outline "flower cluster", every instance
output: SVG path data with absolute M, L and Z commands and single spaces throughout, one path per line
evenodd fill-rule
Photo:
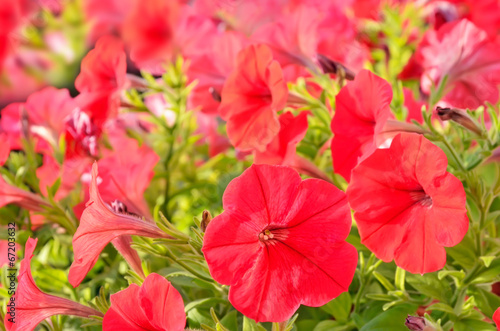
M 0 239 L 0 279 L 17 279 L 16 294 L 0 291 L 1 317 L 5 330 L 65 329 L 114 330 L 389 330 L 500 330 L 500 52 L 500 3 L 496 0 L 446 0 L 440 1 L 366 0 L 193 0 L 0 0 L 0 227 L 16 227 L 17 245 Z

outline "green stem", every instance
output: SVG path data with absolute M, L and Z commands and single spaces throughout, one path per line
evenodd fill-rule
M 460 159 L 458 155 L 454 149 L 445 137 L 441 137 L 440 141 L 441 140 L 443 142 L 450 152 L 458 166 L 463 172 L 467 172 L 466 168 L 465 167 Z

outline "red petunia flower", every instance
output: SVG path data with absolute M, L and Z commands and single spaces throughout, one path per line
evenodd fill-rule
M 135 235 L 156 238 L 171 238 L 162 231 L 151 221 L 146 220 L 135 214 L 129 213 L 120 205 L 114 206 L 110 206 L 105 204 L 100 195 L 97 186 L 98 170 L 97 165 L 95 162 L 92 168 L 92 180 L 90 186 L 90 199 L 81 217 L 79 226 L 73 238 L 73 247 L 75 259 L 69 270 L 69 281 L 75 288 L 79 285 L 86 275 L 95 264 L 103 248 L 114 239 L 124 235 Z
M 208 114 L 216 114 L 220 103 L 219 99 L 222 88 L 227 77 L 231 72 L 235 65 L 237 55 L 244 47 L 247 41 L 244 35 L 234 31 L 227 31 L 213 38 L 211 47 L 204 53 L 191 59 L 187 74 L 191 82 L 197 80 L 198 82 L 194 88 L 189 98 L 189 102 L 192 107 L 201 107 L 201 111 Z
M 391 86 L 383 79 L 366 70 L 362 70 L 356 76 L 354 81 L 350 82 L 340 90 L 336 98 L 336 110 L 331 125 L 334 136 L 331 146 L 334 170 L 341 175 L 349 182 L 352 170 L 358 164 L 359 160 L 365 158 L 377 148 L 376 136 L 381 132 L 387 120 L 391 115 L 389 106 L 393 95 Z
M 103 36 L 97 42 L 95 48 L 88 53 L 82 61 L 81 67 L 81 71 L 75 81 L 75 86 L 81 94 L 76 99 L 80 108 L 86 112 L 99 128 L 107 118 L 116 116 L 119 108 L 121 91 L 125 89 L 129 83 L 126 77 L 126 56 L 122 41 L 113 36 Z
M 148 275 L 141 287 L 133 283 L 126 289 L 111 295 L 111 306 L 104 316 L 103 325 L 103 331 L 121 330 L 140 331 L 147 330 L 170 331 L 177 331 L 184 330 L 186 322 L 186 315 L 184 309 L 184 304 L 180 293 L 172 286 L 170 282 L 163 277 L 155 273 Z
M 122 41 L 115 37 L 111 36 L 103 36 L 97 42 L 94 49 L 87 54 L 82 61 L 80 73 L 75 81 L 75 86 L 79 92 L 92 92 L 102 90 L 112 90 L 121 89 L 127 84 L 126 75 L 126 55 L 124 51 Z
M 235 308 L 245 315 L 257 321 L 281 322 L 291 317 L 300 304 L 317 307 L 325 304 L 349 288 L 357 263 L 357 254 L 354 247 L 345 242 L 351 226 L 351 218 L 345 194 L 329 183 L 318 179 L 308 179 L 303 182 L 297 172 L 285 166 L 253 165 L 229 184 L 223 196 L 224 212 L 211 221 L 206 231 L 203 250 L 211 275 L 221 284 L 230 285 L 229 299 Z
M 292 166 L 296 155 L 296 146 L 305 136 L 308 126 L 307 118 L 308 112 L 303 112 L 296 116 L 295 118 L 291 112 L 287 112 L 279 117 L 280 127 L 280 132 L 268 145 L 263 152 L 254 151 L 255 163 L 260 164 L 285 165 Z
M 38 239 L 29 238 L 26 244 L 25 253 L 25 257 L 21 263 L 18 278 L 18 285 L 14 296 L 15 308 L 11 315 L 7 305 L 7 313 L 5 317 L 5 324 L 8 331 L 32 331 L 41 322 L 47 318 L 54 315 L 72 315 L 86 318 L 93 315 L 102 316 L 102 313 L 91 308 L 70 300 L 47 294 L 41 291 L 35 283 L 31 274 L 31 269 L 30 264 Z
M 280 124 L 276 113 L 285 106 L 288 94 L 288 90 L 283 77 L 283 73 L 278 62 L 273 60 L 272 53 L 268 46 L 262 45 L 253 45 L 241 51 L 238 55 L 236 67 L 229 76 L 224 85 L 221 95 L 222 100 L 219 108 L 219 112 L 222 118 L 227 121 L 227 133 L 232 145 L 241 150 L 256 150 L 263 151 L 279 131 Z
M 146 0 L 144 1 L 134 0 L 133 9 L 129 13 L 123 22 L 122 33 L 124 39 L 130 50 L 130 57 L 141 68 L 146 67 L 155 66 L 159 63 L 163 63 L 171 58 L 174 52 L 174 47 L 173 43 L 175 26 L 179 19 L 180 5 L 178 0 L 167 1 L 161 0 Z
M 389 262 L 394 259 L 397 265 L 410 272 L 423 274 L 441 269 L 446 264 L 446 253 L 444 247 L 450 247 L 458 244 L 467 232 L 469 224 L 465 204 L 466 196 L 461 181 L 446 171 L 447 159 L 444 152 L 421 135 L 406 133 L 402 133 L 395 137 L 389 149 L 379 149 L 353 169 L 351 181 L 347 191 L 349 202 L 359 229 L 361 240 L 379 259 Z
M 294 64 L 302 65 L 314 70 L 315 66 L 312 59 L 315 54 L 318 41 L 318 25 L 321 21 L 322 17 L 321 13 L 315 8 L 310 6 L 303 5 L 299 6 L 291 13 L 281 16 L 279 20 L 265 25 L 261 27 L 252 35 L 252 39 L 258 42 L 267 44 L 274 52 L 275 58 L 283 66 Z

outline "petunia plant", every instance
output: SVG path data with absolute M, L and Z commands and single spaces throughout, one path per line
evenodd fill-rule
M 0 330 L 69 330 L 344 331 L 399 330 L 438 331 L 500 331 L 500 52 L 500 2 L 488 0 L 419 1 L 375 0 L 326 1 L 96 0 L 0 0 Z

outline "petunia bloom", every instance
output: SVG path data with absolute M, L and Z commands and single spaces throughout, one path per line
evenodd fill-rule
M 163 62 L 170 59 L 174 53 L 174 36 L 175 26 L 179 19 L 180 5 L 178 0 L 167 1 L 159 0 L 148 0 L 144 1 L 134 0 L 132 8 L 125 19 L 122 26 L 122 34 L 124 39 L 130 50 L 130 58 L 140 67 L 148 67 L 157 65 L 158 62 Z
M 90 186 L 90 199 L 81 217 L 79 226 L 73 238 L 73 247 L 75 259 L 69 270 L 69 281 L 75 288 L 79 285 L 86 275 L 95 264 L 101 252 L 107 244 L 117 237 L 125 235 L 135 235 L 156 238 L 162 238 L 169 237 L 152 222 L 144 219 L 137 215 L 125 211 L 121 212 L 121 208 L 114 208 L 104 203 L 99 193 L 97 186 L 98 171 L 97 164 L 94 163 L 92 170 L 92 180 Z
M 391 86 L 383 79 L 366 70 L 362 70 L 356 76 L 354 80 L 342 88 L 336 98 L 336 110 L 331 125 L 334 136 L 331 146 L 334 170 L 341 175 L 349 182 L 352 169 L 358 164 L 359 160 L 365 158 L 377 148 L 376 135 L 381 133 L 386 122 L 391 114 L 389 106 L 393 96 Z
M 273 59 L 271 50 L 265 45 L 253 45 L 244 49 L 238 54 L 236 67 L 231 73 L 225 83 L 221 95 L 222 100 L 219 108 L 219 112 L 222 118 L 227 121 L 227 133 L 232 145 L 244 151 L 255 149 L 262 152 L 279 131 L 280 126 L 277 114 L 285 106 L 288 94 L 288 90 L 279 63 Z
M 109 36 L 104 36 L 99 39 L 96 44 L 94 49 L 89 52 L 82 61 L 80 73 L 75 81 L 75 86 L 81 94 L 76 99 L 81 109 L 87 113 L 92 121 L 100 127 L 107 118 L 117 116 L 120 100 L 120 92 L 127 87 L 129 83 L 126 77 L 126 57 L 123 42 L 115 37 Z
M 147 330 L 170 331 L 177 331 L 184 330 L 186 319 L 183 300 L 179 292 L 172 286 L 170 282 L 163 277 L 155 273 L 148 275 L 141 287 L 133 283 L 127 288 L 110 296 L 111 306 L 104 316 L 103 325 L 103 331 L 121 330 L 140 331 Z
M 14 314 L 9 314 L 9 306 L 5 319 L 5 324 L 8 331 L 32 331 L 41 322 L 47 318 L 54 315 L 72 315 L 86 318 L 93 315 L 102 316 L 101 312 L 73 301 L 44 293 L 37 287 L 31 274 L 31 269 L 30 264 L 38 239 L 29 238 L 26 244 L 25 253 L 25 257 L 21 263 L 18 278 L 18 285 L 14 296 L 15 308 Z
M 458 244 L 467 232 L 469 224 L 466 211 L 466 197 L 462 182 L 447 171 L 447 158 L 442 150 L 420 135 L 403 132 L 395 137 L 389 149 L 378 149 L 353 170 L 350 184 L 347 191 L 348 198 L 358 227 L 362 243 L 368 247 L 377 257 L 385 262 L 389 262 L 394 259 L 396 264 L 409 272 L 423 274 L 441 269 L 446 264 L 446 253 L 444 247 L 450 247 Z
M 291 317 L 301 304 L 315 307 L 323 305 L 347 290 L 352 280 L 357 263 L 357 253 L 354 247 L 345 242 L 351 227 L 351 218 L 345 194 L 333 185 L 318 179 L 309 179 L 302 181 L 297 172 L 285 166 L 253 165 L 239 177 L 230 182 L 223 196 L 223 206 L 225 211 L 210 222 L 205 233 L 203 251 L 213 278 L 220 283 L 231 286 L 229 292 L 229 300 L 235 308 L 245 315 L 259 322 L 269 321 L 278 322 L 284 321 Z

